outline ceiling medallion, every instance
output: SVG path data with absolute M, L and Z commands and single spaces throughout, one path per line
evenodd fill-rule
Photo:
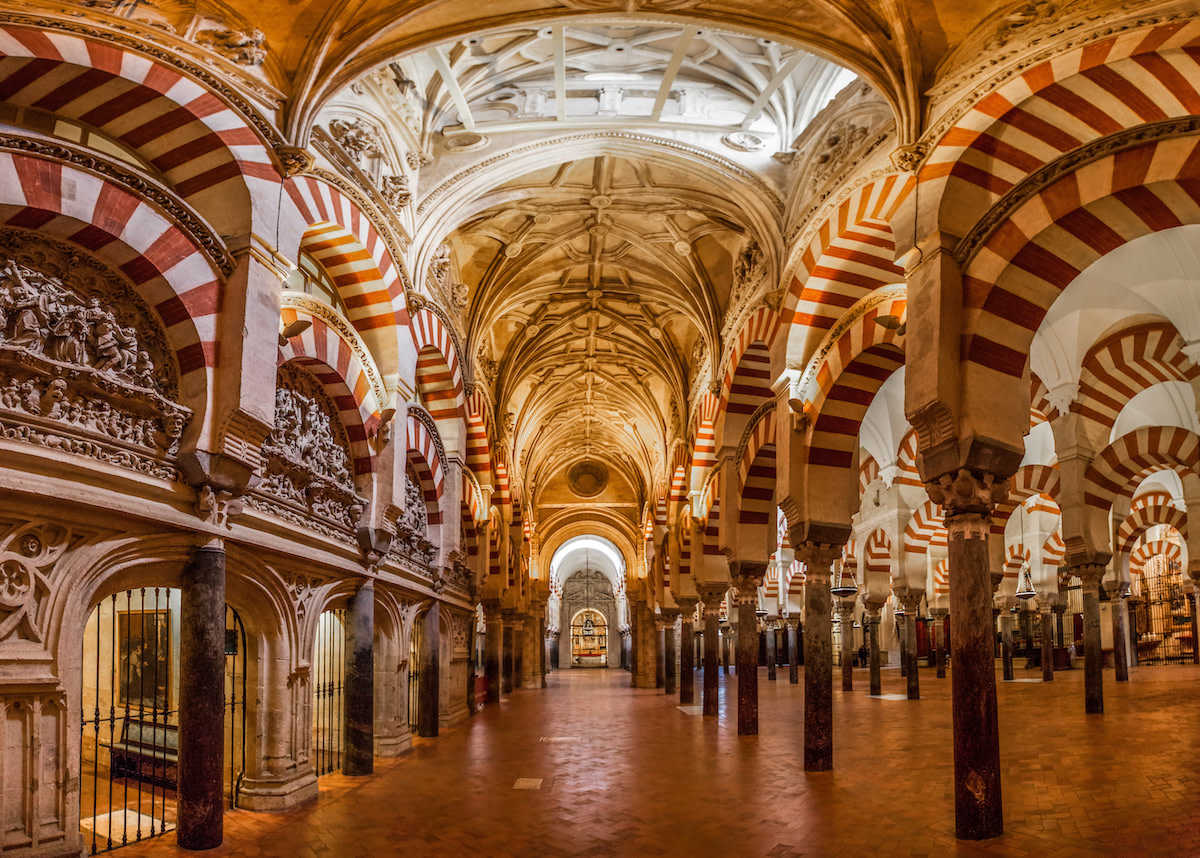
M 749 152 L 761 150 L 765 145 L 765 141 L 757 135 L 747 131 L 733 131 L 722 136 L 721 141 L 728 147 L 740 151 Z
M 577 463 L 570 468 L 567 475 L 568 486 L 578 497 L 589 498 L 597 496 L 606 488 L 608 481 L 608 469 L 601 463 L 589 460 L 584 460 Z
M 481 150 L 489 145 L 490 139 L 484 135 L 476 133 L 464 133 L 447 138 L 445 145 L 448 151 L 456 153 L 467 153 Z

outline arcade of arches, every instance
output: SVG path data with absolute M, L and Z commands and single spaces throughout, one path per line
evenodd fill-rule
M 863 657 L 876 694 L 882 672 L 900 663 L 910 698 L 948 671 L 953 677 L 953 747 L 924 749 L 952 759 L 957 837 L 983 840 L 1003 833 L 997 685 L 1013 675 L 1013 649 L 1047 681 L 1074 662 L 1084 673 L 1078 708 L 1102 719 L 1105 684 L 1130 681 L 1132 666 L 1196 661 L 1200 532 L 1187 521 L 1200 502 L 1200 15 L 1196 1 L 784 0 L 511 0 L 406 4 L 189 0 L 0 0 L 0 853 L 41 856 L 92 853 L 171 830 L 186 849 L 221 843 L 224 809 L 284 810 L 315 800 L 326 772 L 358 775 L 510 694 L 540 694 L 555 670 L 602 666 L 717 715 L 718 664 L 737 664 L 736 732 L 758 733 L 758 664 L 788 664 L 803 689 L 796 769 L 830 770 L 840 735 L 832 677 Z

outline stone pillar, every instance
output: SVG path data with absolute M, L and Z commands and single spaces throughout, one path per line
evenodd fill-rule
M 722 672 L 725 676 L 729 676 L 730 661 L 731 637 L 734 632 L 732 625 L 727 624 L 725 628 L 720 630 L 721 642 L 721 658 Z
M 193 850 L 211 849 L 221 845 L 223 837 L 223 799 L 225 646 L 225 552 L 223 544 L 218 540 L 195 549 L 181 576 L 180 641 L 180 673 L 189 679 L 179 685 L 179 735 L 177 841 L 182 848 Z
M 539 616 L 540 608 L 536 603 L 531 606 L 524 623 L 524 631 L 522 637 L 524 650 L 521 661 L 521 687 L 525 689 L 536 689 L 542 687 L 542 680 L 540 672 L 541 662 L 539 651 L 542 647 L 542 640 Z
M 700 597 L 703 603 L 704 633 L 703 683 L 702 694 L 703 716 L 717 716 L 719 707 L 718 698 L 719 691 L 718 682 L 719 650 L 720 636 L 718 619 L 720 602 L 726 589 L 724 583 L 712 586 L 702 585 L 698 587 Z
M 550 634 L 550 663 L 553 670 L 560 670 L 560 642 L 561 634 L 558 630 Z M 622 634 L 621 639 L 621 662 L 624 662 L 624 639 Z
M 656 619 L 653 626 L 655 634 L 655 688 L 663 688 L 665 694 L 667 669 L 666 660 L 667 625 L 662 619 Z
M 955 783 L 956 837 L 974 840 L 994 837 L 1003 833 L 997 696 L 994 671 L 994 626 L 992 605 L 994 587 L 990 567 L 988 537 L 994 504 L 1006 498 L 1006 481 L 993 482 L 992 475 L 961 469 L 926 485 L 932 500 L 943 507 L 948 535 L 952 664 L 952 707 Z
M 1195 590 L 1187 595 L 1189 605 L 1191 624 L 1191 628 L 1193 636 L 1193 664 L 1200 664 L 1200 624 L 1198 624 L 1197 599 Z M 1132 649 L 1136 654 L 1136 646 Z
M 1128 640 L 1126 625 L 1127 619 L 1127 599 L 1119 593 L 1112 598 L 1111 607 L 1114 650 L 1115 682 L 1125 682 L 1129 681 Z M 1115 587 L 1121 588 L 1119 582 Z
M 637 687 L 638 662 L 642 655 L 640 640 L 641 615 L 639 603 L 630 600 L 629 605 L 629 620 L 628 653 L 627 663 L 631 675 L 630 682 L 630 687 Z
M 913 700 L 920 699 L 919 686 L 919 665 L 916 635 L 916 627 L 920 601 L 922 594 L 918 592 L 909 592 L 902 597 L 905 606 L 904 625 L 904 634 L 906 642 L 907 678 L 906 690 L 908 699 Z
M 1014 663 L 1012 626 L 1013 622 L 1013 615 L 1011 611 L 1005 610 L 1000 613 L 1001 644 L 1002 650 L 1003 680 L 1008 681 L 1014 680 Z
M 853 692 L 853 669 L 855 656 L 853 634 L 853 609 L 855 602 L 854 597 L 838 599 L 841 621 L 841 679 L 843 692 Z
M 767 616 L 764 622 L 765 628 L 767 670 L 768 681 L 776 681 L 777 677 L 777 657 L 776 618 L 773 616 Z
M 908 642 L 906 622 L 906 615 L 894 613 L 893 615 L 896 626 L 900 649 L 899 658 L 900 674 L 902 678 L 906 678 L 908 674 Z M 898 597 L 896 602 L 900 603 Z
M 421 647 L 419 654 L 420 662 L 418 710 L 418 735 L 425 737 L 437 737 L 439 730 L 440 677 L 440 605 L 435 601 L 424 615 L 422 624 Z
M 1053 681 L 1054 677 L 1053 648 L 1053 618 L 1050 604 L 1043 604 L 1041 608 L 1041 636 L 1042 640 L 1041 653 L 1043 681 Z
M 1103 701 L 1103 662 L 1100 621 L 1100 582 L 1104 573 L 1104 565 L 1089 564 L 1078 567 L 1075 571 L 1082 582 L 1083 590 L 1083 603 L 1085 674 L 1085 713 L 1090 714 L 1102 714 L 1104 710 Z
M 681 705 L 694 705 L 695 687 L 695 656 L 696 644 L 693 626 L 694 612 L 698 600 L 677 598 L 681 613 L 679 691 Z
M 548 673 L 551 669 L 549 660 L 548 647 L 549 642 L 547 632 L 546 609 L 543 605 L 539 615 L 538 626 L 540 676 L 541 680 L 540 687 L 547 688 L 547 679 Z
M 484 658 L 485 664 L 486 694 L 485 703 L 500 703 L 502 690 L 503 638 L 504 640 L 501 612 L 498 601 L 488 600 L 483 602 L 485 625 Z
M 788 617 L 786 621 L 788 641 L 789 684 L 795 685 L 799 683 L 798 643 L 800 631 L 800 617 Z
M 510 689 L 515 690 L 523 687 L 523 679 L 525 667 L 524 660 L 525 652 L 525 616 L 515 614 L 513 622 L 511 676 L 510 681 Z
M 946 675 L 946 654 L 945 631 L 945 619 L 948 613 L 945 609 L 933 609 L 931 612 L 934 618 L 935 627 L 936 661 L 936 678 L 943 679 Z
M 675 621 L 681 615 L 681 609 L 677 607 L 663 607 L 662 612 L 665 619 L 663 646 L 663 659 L 665 671 L 664 694 L 673 695 L 677 692 L 678 680 L 678 672 Z
M 758 735 L 758 657 L 759 653 L 757 627 L 758 593 L 767 565 L 742 562 L 738 564 L 738 573 L 734 580 L 737 603 L 739 632 L 737 645 L 738 735 Z
M 832 664 L 832 595 L 830 589 L 830 565 L 841 553 L 841 546 L 808 542 L 797 547 L 797 555 L 806 561 L 805 611 L 804 771 L 826 771 L 833 769 Z
M 345 722 L 342 773 L 349 776 L 373 774 L 374 735 L 374 580 L 367 579 L 349 601 L 345 623 L 345 672 L 343 698 Z
M 864 602 L 866 620 L 869 628 L 869 677 L 870 695 L 877 696 L 882 695 L 881 672 L 882 659 L 879 638 L 879 630 L 882 617 L 883 602 Z
M 1052 609 L 1055 615 L 1056 633 L 1057 647 L 1065 649 L 1069 646 L 1065 638 L 1064 617 L 1067 606 L 1064 601 L 1064 603 L 1055 604 Z
M 511 694 L 512 690 L 514 631 L 511 624 L 514 613 L 510 610 L 501 610 L 502 626 L 502 653 L 500 687 L 500 692 L 504 695 Z

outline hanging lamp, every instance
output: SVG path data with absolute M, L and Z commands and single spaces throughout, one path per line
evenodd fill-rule
M 832 595 L 842 598 L 848 598 L 856 595 L 858 590 L 853 572 L 847 570 L 847 564 L 841 563 L 839 569 L 835 584 L 831 589 Z
M 1024 559 L 1026 550 L 1025 543 L 1025 528 L 1026 508 L 1022 502 L 1021 535 L 1021 546 L 1022 562 L 1019 573 L 1018 586 L 1014 597 L 1024 600 L 1029 600 L 1037 594 L 1032 584 L 1030 567 L 1028 561 Z

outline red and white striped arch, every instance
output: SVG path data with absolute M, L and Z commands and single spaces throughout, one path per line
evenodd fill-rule
M 1091 348 L 1083 361 L 1078 396 L 1071 410 L 1109 430 L 1128 401 L 1142 391 L 1156 384 L 1169 381 L 1193 383 L 1200 378 L 1200 368 L 1191 362 L 1183 351 L 1184 342 L 1176 329 L 1167 323 L 1153 323 L 1126 329 L 1104 339 Z
M 873 482 L 880 475 L 880 468 L 873 456 L 864 453 L 861 459 L 859 470 L 859 497 L 862 498 L 871 482 Z
M 944 517 L 939 506 L 927 499 L 923 504 L 913 511 L 903 536 L 903 543 L 906 553 L 915 554 L 926 554 L 932 548 L 945 548 L 948 543 L 948 535 L 944 523 Z
M 863 555 L 862 566 L 866 574 L 876 579 L 886 575 L 890 577 L 892 570 L 891 542 L 884 529 L 876 529 L 868 538 Z
M 740 438 L 749 418 L 760 405 L 773 399 L 770 359 L 770 353 L 766 345 L 759 340 L 747 345 L 723 386 L 723 395 L 720 404 L 722 443 L 732 443 L 732 439 Z
M 493 502 L 501 511 L 502 515 L 511 511 L 512 499 L 508 468 L 504 460 L 495 462 L 495 471 L 496 479 L 493 496 Z
M 465 406 L 464 387 L 459 360 L 450 334 L 440 319 L 427 309 L 421 309 L 412 320 L 413 337 L 418 350 L 416 380 L 424 404 L 437 423 L 443 439 L 456 439 L 459 434 L 459 420 L 465 420 Z
M 1140 543 L 1132 552 L 1130 558 L 1130 570 L 1132 574 L 1142 574 L 1145 564 L 1154 557 L 1161 555 L 1165 556 L 1167 560 L 1182 563 L 1182 550 L 1176 542 L 1170 539 L 1158 539 Z
M 492 485 L 491 449 L 489 440 L 490 418 L 490 406 L 484 393 L 477 388 L 466 399 L 467 428 L 466 449 L 466 463 L 483 485 Z
M 1061 526 L 1047 538 L 1042 547 L 1042 566 L 1053 567 L 1061 566 L 1064 560 L 1066 552 L 1065 542 L 1062 535 Z
M 921 183 L 945 182 L 939 221 L 945 228 L 976 223 L 991 206 L 1021 180 L 1062 155 L 1099 138 L 1149 122 L 1200 113 L 1200 97 L 1195 82 L 1200 72 L 1200 22 L 1191 21 L 1132 31 L 1040 63 L 983 98 L 940 139 L 921 171 Z
M 1184 428 L 1153 426 L 1140 428 L 1115 440 L 1098 455 L 1085 474 L 1084 497 L 1085 503 L 1092 508 L 1106 511 L 1110 510 L 1116 498 L 1122 496 L 1132 496 L 1142 478 L 1157 470 L 1172 470 L 1183 476 L 1189 475 L 1195 476 L 1200 465 L 1200 436 Z
M 445 474 L 444 465 L 439 455 L 436 442 L 427 426 L 411 412 L 406 422 L 407 452 L 407 460 L 416 472 L 426 507 L 428 523 L 431 527 L 442 523 L 441 501 L 443 494 Z
M 1024 465 L 1011 478 L 1008 496 L 1004 502 L 997 505 L 992 515 L 991 534 L 1002 539 L 1005 533 L 1007 523 L 1018 505 L 1030 497 L 1037 495 L 1044 496 L 1052 505 L 1045 508 L 1059 513 L 1060 472 L 1057 466 L 1039 465 Z
M 1030 400 L 1031 404 L 1030 429 L 1058 415 L 1058 411 L 1049 401 L 1048 389 L 1042 381 L 1035 373 L 1031 373 L 1031 395 Z
M 1118 528 L 1116 547 L 1121 552 L 1130 552 L 1135 543 L 1148 529 L 1157 525 L 1168 525 L 1176 529 L 1186 540 L 1187 536 L 1187 514 L 1174 506 L 1170 495 L 1165 492 L 1153 491 L 1139 496 L 1134 500 L 1131 511 Z
M 682 465 L 676 467 L 672 475 L 669 498 L 671 503 L 681 503 L 686 501 L 687 497 L 687 479 L 686 468 Z
M 752 413 L 761 401 L 763 396 L 762 389 L 765 378 L 766 397 L 771 398 L 770 357 L 769 353 L 780 326 L 779 312 L 764 306 L 753 313 L 740 330 L 733 346 L 722 382 L 719 413 L 728 410 L 738 413 Z M 743 368 L 743 360 L 751 351 L 753 355 Z M 748 404 L 749 410 L 744 410 Z
M 1055 299 L 1080 273 L 1108 253 L 1140 236 L 1190 223 L 1200 223 L 1200 137 L 1183 137 L 1149 143 L 1091 162 L 1055 180 L 1015 209 L 992 233 L 966 266 L 963 277 L 963 355 L 968 367 L 967 385 L 978 389 L 980 398 L 1007 386 L 1007 380 L 1023 375 L 1032 338 Z
M 778 509 L 774 500 L 776 473 L 776 456 L 774 411 L 769 411 L 754 425 L 742 455 L 738 471 L 740 504 L 738 512 L 740 524 L 762 525 L 769 527 L 774 516 L 778 526 Z
M 690 513 L 685 506 L 680 518 L 679 543 L 679 570 L 681 575 L 688 575 L 692 573 L 692 525 Z
M 379 425 L 381 404 L 366 371 L 351 345 L 323 320 L 292 307 L 285 307 L 280 313 L 286 325 L 302 317 L 313 323 L 303 333 L 292 338 L 278 350 L 278 364 L 294 362 L 311 371 L 322 383 L 338 408 L 340 419 L 350 440 L 356 475 L 374 472 L 374 459 L 368 439 Z
M 251 187 L 257 183 L 276 187 L 281 178 L 253 124 L 199 82 L 181 71 L 133 50 L 68 33 L 0 25 L 0 102 L 41 110 L 98 130 L 136 152 L 172 189 L 225 234 L 249 233 L 253 208 Z
M 934 571 L 933 578 L 933 592 L 935 597 L 945 596 L 948 597 L 950 588 L 949 569 L 948 558 L 942 558 L 938 563 Z
M 918 437 L 915 430 L 909 429 L 902 440 L 897 453 L 897 476 L 893 482 L 893 486 L 902 485 L 924 488 L 924 482 L 921 478 L 917 465 L 918 445 Z
M 222 307 L 224 283 L 207 255 L 164 212 L 120 186 L 67 165 L 35 157 L 0 152 L 0 223 L 65 240 L 93 254 L 124 275 L 160 317 L 183 376 L 196 372 L 211 373 L 218 365 L 217 321 Z M 67 182 L 72 185 L 70 193 L 63 193 Z
M 690 483 L 690 491 L 700 491 L 716 462 L 715 422 L 719 406 L 719 398 L 711 393 L 703 395 L 696 408 L 694 441 L 692 448 Z
M 792 317 L 792 331 L 827 330 L 865 295 L 881 286 L 904 280 L 903 272 L 895 265 L 895 245 L 890 223 L 898 208 L 915 186 L 915 181 L 910 175 L 890 174 L 857 189 L 823 221 L 796 263 L 784 306 L 784 318 Z M 800 358 L 807 358 L 807 350 L 801 347 L 797 350 Z

